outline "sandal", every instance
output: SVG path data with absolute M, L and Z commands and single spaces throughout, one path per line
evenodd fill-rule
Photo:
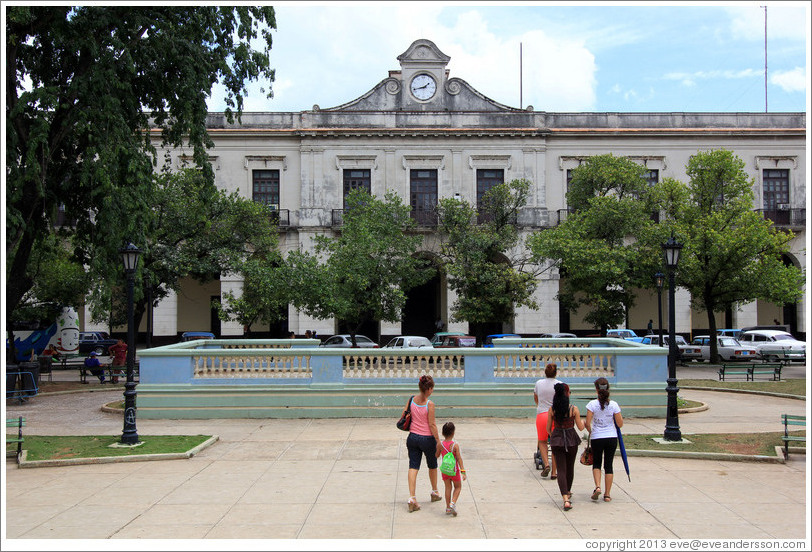
M 597 501 L 601 493 L 601 489 L 600 487 L 596 487 L 593 492 L 591 496 L 591 500 L 596 501 Z
M 431 502 L 439 501 L 442 500 L 442 499 L 438 491 L 432 491 L 431 494 Z
M 569 500 L 564 500 L 563 510 L 566 511 L 570 510 L 572 507 L 571 501 Z
M 551 480 L 555 480 L 557 479 L 557 475 L 551 475 L 550 478 Z
M 604 502 L 611 502 L 612 500 L 612 498 L 608 495 L 604 495 Z
M 420 510 L 420 506 L 416 503 L 415 497 L 412 497 L 408 502 L 408 510 L 410 513 L 416 511 Z

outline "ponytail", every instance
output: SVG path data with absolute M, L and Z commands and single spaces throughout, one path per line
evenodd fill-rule
M 602 411 L 609 403 L 609 398 L 610 394 L 609 389 L 609 383 L 607 379 L 603 377 L 596 379 L 594 383 L 597 393 L 598 400 Z

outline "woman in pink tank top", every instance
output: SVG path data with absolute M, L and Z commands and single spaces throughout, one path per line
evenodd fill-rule
M 416 499 L 416 485 L 417 475 L 421 465 L 422 457 L 425 456 L 432 488 L 430 498 L 432 502 L 442 500 L 437 487 L 437 459 L 436 454 L 439 435 L 435 421 L 434 403 L 428 399 L 433 392 L 434 384 L 431 375 L 422 375 L 419 381 L 420 393 L 413 397 L 409 405 L 411 416 L 410 432 L 406 441 L 409 458 L 409 464 L 408 481 L 410 496 L 408 503 L 409 513 L 421 509 Z

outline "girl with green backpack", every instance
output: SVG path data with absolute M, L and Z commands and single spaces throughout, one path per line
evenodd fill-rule
M 453 440 L 455 433 L 455 426 L 453 422 L 446 422 L 441 430 L 445 441 L 438 443 L 436 454 L 438 458 L 442 457 L 440 465 L 440 470 L 445 487 L 446 515 L 457 516 L 456 503 L 461 491 L 461 481 L 467 479 L 466 472 L 463 463 L 459 445 Z M 452 493 L 452 483 L 453 485 L 453 496 Z

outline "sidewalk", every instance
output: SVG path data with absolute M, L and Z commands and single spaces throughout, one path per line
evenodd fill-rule
M 395 419 L 138 420 L 138 434 L 217 434 L 221 440 L 191 459 L 29 469 L 19 469 L 10 458 L 6 463 L 6 538 L 11 539 L 418 539 L 470 539 L 711 538 L 808 539 L 805 511 L 808 497 L 806 455 L 792 455 L 786 464 L 632 457 L 630 483 L 618 457 L 612 503 L 590 501 L 593 484 L 589 468 L 576 464 L 572 511 L 563 512 L 556 481 L 541 479 L 533 464 L 535 429 L 531 419 L 454 419 L 468 474 L 454 519 L 444 515 L 444 502 L 430 503 L 427 471 L 424 466 L 418 478 L 418 498 L 423 510 L 408 514 L 406 434 L 395 429 Z M 121 398 L 121 389 L 37 397 L 27 404 L 6 406 L 7 416 L 26 415 L 26 434 L 120 434 L 122 415 L 100 411 L 101 405 Z M 805 401 L 706 391 L 685 390 L 681 395 L 710 404 L 708 411 L 679 415 L 682 434 L 780 430 L 780 413 L 806 414 Z M 664 419 L 630 419 L 624 427 L 625 434 L 663 432 Z M 4 541 L 3 549 L 14 549 L 15 541 Z M 434 400 L 443 400 L 439 389 Z

